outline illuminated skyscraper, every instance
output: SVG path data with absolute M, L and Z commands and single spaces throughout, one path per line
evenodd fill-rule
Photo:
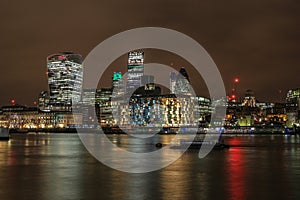
M 286 112 L 289 113 L 294 113 L 295 116 L 296 114 L 297 116 L 297 120 L 300 121 L 300 88 L 298 88 L 294 89 L 288 90 L 286 100 Z M 293 115 L 293 114 L 289 114 L 292 115 Z M 295 119 L 296 121 L 296 118 Z
M 175 93 L 176 77 L 177 78 L 176 72 L 171 72 L 170 75 L 170 93 L 173 94 Z
M 189 81 L 190 83 L 189 77 L 184 67 L 180 67 L 182 68 L 179 71 L 179 73 L 171 72 L 170 77 L 170 91 L 173 95 L 176 91 L 177 94 L 181 94 L 190 95 L 190 88 Z
M 298 89 L 294 89 L 288 90 L 286 99 L 287 103 L 297 103 L 298 99 L 300 99 L 300 88 L 296 88 Z
M 126 92 L 128 92 L 134 89 L 134 88 L 136 89 L 142 85 L 142 82 L 141 78 L 144 74 L 144 52 L 130 52 L 128 55 L 128 71 L 126 88 Z
M 49 96 L 48 91 L 43 91 L 41 92 L 40 93 L 38 99 L 38 108 L 42 111 L 47 111 L 49 102 Z
M 94 105 L 96 101 L 96 89 L 83 89 L 82 94 L 82 103 L 85 105 Z
M 124 95 L 125 91 L 124 84 L 124 80 L 122 78 L 122 73 L 120 72 L 114 72 L 112 80 L 113 93 L 113 97 L 118 97 Z
M 112 109 L 112 100 L 111 102 L 112 94 L 112 88 L 102 88 L 99 90 L 97 90 L 96 97 L 96 103 L 99 103 L 99 107 L 98 120 L 99 120 L 102 127 L 104 126 L 111 125 L 115 122 L 113 122 Z
M 47 57 L 48 79 L 49 88 L 50 92 L 49 106 L 50 110 L 57 110 L 70 111 L 72 103 L 72 96 L 76 101 L 80 100 L 82 81 L 82 56 L 78 54 L 75 54 L 71 52 L 63 52 L 57 54 L 51 55 Z

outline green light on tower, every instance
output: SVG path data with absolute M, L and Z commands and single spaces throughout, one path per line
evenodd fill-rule
M 114 72 L 113 77 L 113 81 L 116 81 L 122 78 L 122 76 L 121 72 Z

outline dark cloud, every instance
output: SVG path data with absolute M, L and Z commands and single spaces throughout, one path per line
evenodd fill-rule
M 298 0 L 264 0 L 242 1 L 235 0 L 221 1 L 213 0 L 209 1 L 197 0 L 158 0 L 148 1 L 134 0 L 122 1 L 118 0 L 104 1 L 93 0 L 81 1 L 74 1 L 68 0 L 62 1 L 54 0 L 48 1 L 28 0 L 26 1 L 2 1 L 0 7 L 0 29 L 1 33 L 0 48 L 1 61 L 0 74 L 0 105 L 6 104 L 12 98 L 23 104 L 31 104 L 36 98 L 39 91 L 47 89 L 46 68 L 46 56 L 59 51 L 73 51 L 85 56 L 100 42 L 112 35 L 128 29 L 145 26 L 159 26 L 178 30 L 194 38 L 208 51 L 221 71 L 228 93 L 231 89 L 233 77 L 239 76 L 241 80 L 238 89 L 241 95 L 250 87 L 262 101 L 278 99 L 277 92 L 280 88 L 284 91 L 289 88 L 300 87 L 299 80 L 299 53 L 300 16 L 299 12 L 300 4 Z M 148 57 L 166 64 L 173 60 L 177 67 L 182 64 L 189 65 L 183 61 L 173 57 L 167 58 L 155 52 L 149 52 Z M 191 79 L 200 94 L 206 92 L 200 78 L 191 74 Z M 114 64 L 121 66 L 122 70 L 126 70 L 126 59 L 124 57 Z M 104 79 L 104 85 L 108 85 L 110 81 Z

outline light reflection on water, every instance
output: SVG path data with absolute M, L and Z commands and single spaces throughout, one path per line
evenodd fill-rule
M 73 134 L 47 134 L 43 135 L 16 135 L 8 142 L 0 141 L 0 199 L 129 199 L 267 199 L 300 199 L 299 187 L 300 183 L 300 141 L 299 136 L 224 136 L 225 142 L 231 144 L 232 148 L 219 151 L 215 150 L 202 160 L 198 159 L 198 150 L 189 150 L 179 159 L 168 167 L 158 171 L 144 174 L 130 174 L 117 171 L 105 166 L 100 163 L 89 154 L 81 143 L 77 135 Z M 136 144 L 132 144 L 126 135 L 110 135 L 109 138 L 120 147 L 127 149 L 133 148 L 137 151 L 153 150 L 154 144 L 158 141 L 165 144 L 171 141 L 173 136 L 163 135 L 150 142 L 142 142 L 138 140 Z

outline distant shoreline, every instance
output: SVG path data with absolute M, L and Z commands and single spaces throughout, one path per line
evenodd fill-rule
M 18 134 L 37 133 L 64 133 L 77 134 L 77 131 L 78 132 L 76 128 L 52 128 L 50 129 L 10 129 L 9 132 L 11 134 Z M 267 131 L 269 130 L 261 131 L 234 131 L 230 131 L 222 132 L 221 135 L 273 135 L 291 135 L 300 134 L 300 132 L 297 128 L 297 130 L 288 131 L 288 132 L 280 130 L 274 131 Z M 104 133 L 108 135 L 113 134 L 125 135 L 126 133 L 119 129 L 120 130 L 114 131 L 104 131 Z M 163 135 L 175 135 L 178 133 L 174 132 L 164 132 L 162 131 L 156 134 Z M 81 129 L 82 131 L 91 132 L 97 131 L 99 129 Z M 198 132 L 197 135 L 204 135 L 208 133 L 202 132 Z M 185 133 L 188 134 L 188 132 Z

